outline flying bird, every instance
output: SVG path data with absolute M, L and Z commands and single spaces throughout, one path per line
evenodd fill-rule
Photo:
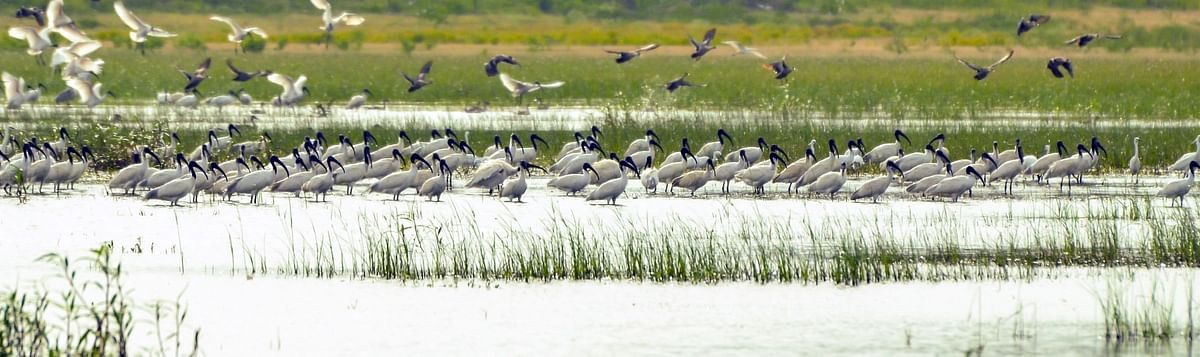
M 431 69 L 432 61 L 427 61 L 422 67 L 419 74 L 415 78 L 411 77 L 407 74 L 402 72 L 403 77 L 411 84 L 408 90 L 409 93 L 414 92 L 426 86 L 430 85 L 434 82 L 427 78 Z
M 256 35 L 264 39 L 269 38 L 266 32 L 257 27 L 248 27 L 244 28 L 235 22 L 231 18 L 222 16 L 214 16 L 209 19 L 216 21 L 226 23 L 231 29 L 232 33 L 227 36 L 228 41 L 236 43 L 235 54 L 240 47 L 243 41 L 252 34 Z
M 38 64 L 44 64 L 44 59 L 40 56 L 46 50 L 54 46 L 49 37 L 51 31 L 50 27 L 39 29 L 27 26 L 17 26 L 9 28 L 8 35 L 13 38 L 26 41 L 28 46 L 26 49 L 26 53 L 32 56 L 35 56 Z
M 46 27 L 45 19 L 45 15 L 44 11 L 39 8 L 35 7 L 27 7 L 23 6 L 18 9 L 15 15 L 16 18 L 33 18 L 39 27 Z
M 1071 60 L 1067 58 L 1061 57 L 1054 57 L 1049 60 L 1047 67 L 1055 77 L 1063 79 L 1064 75 L 1060 69 L 1065 69 L 1068 75 L 1073 78 L 1073 66 Z
M 643 52 L 647 52 L 655 49 L 659 47 L 659 44 L 653 43 L 631 51 L 624 51 L 604 50 L 605 52 L 618 55 L 618 56 L 615 60 L 616 63 L 621 64 L 626 63 L 640 56 Z
M 129 34 L 132 41 L 136 43 L 139 50 L 144 54 L 144 48 L 142 44 L 148 36 L 164 38 L 175 37 L 175 34 L 156 27 L 151 26 L 135 15 L 133 12 L 126 8 L 122 1 L 116 1 L 113 6 L 118 16 L 124 24 L 133 30 Z
M 745 55 L 751 55 L 762 59 L 768 58 L 756 49 L 757 48 L 748 47 L 744 45 L 737 41 L 724 41 L 723 43 L 730 46 L 736 51 L 732 56 Z
M 256 77 L 264 77 L 270 75 L 272 71 L 264 71 L 246 72 L 239 69 L 235 67 L 231 59 L 227 59 L 226 62 L 227 66 L 234 75 L 233 81 L 241 82 L 245 82 L 250 80 Z
M 281 94 L 273 99 L 272 104 L 276 106 L 291 106 L 299 102 L 309 91 L 306 85 L 307 80 L 306 76 L 302 75 L 294 80 L 289 76 L 279 73 L 273 73 L 267 76 L 267 80 L 280 86 L 284 90 Z
M 1084 47 L 1096 40 L 1101 38 L 1108 39 L 1120 39 L 1123 37 L 1119 35 L 1103 35 L 1095 33 L 1089 34 L 1083 34 L 1063 43 L 1068 45 L 1075 44 L 1079 47 Z
M 712 45 L 716 32 L 716 28 L 711 28 L 706 32 L 702 41 L 698 42 L 689 34 L 689 40 L 695 49 L 691 55 L 691 59 L 698 60 L 716 47 Z
M 211 64 L 211 56 L 202 61 L 196 70 L 190 72 L 181 69 L 176 65 L 176 69 L 188 80 L 183 90 L 185 93 L 194 91 L 207 77 L 207 73 Z
M 786 64 L 786 55 L 778 61 L 763 65 L 764 68 L 771 71 L 775 74 L 775 79 L 780 80 L 786 79 L 794 69 Z
M 977 72 L 973 77 L 977 80 L 982 80 L 988 77 L 988 75 L 995 71 L 996 67 L 1011 59 L 1015 51 L 1010 50 L 1008 54 L 995 63 L 987 67 L 983 67 L 973 64 L 962 59 L 955 55 L 957 61 Z
M 311 0 L 311 3 L 318 9 L 323 11 L 322 19 L 324 24 L 319 28 L 325 32 L 326 44 L 325 42 L 326 49 L 332 40 L 332 33 L 336 24 L 341 23 L 350 26 L 358 26 L 365 22 L 365 18 L 356 14 L 348 12 L 343 12 L 334 18 L 332 7 L 328 0 Z
M 1051 16 L 1045 15 L 1032 14 L 1027 17 L 1021 19 L 1018 25 L 1017 34 L 1019 36 L 1026 32 L 1030 31 L 1039 26 L 1049 21 Z
M 513 57 L 508 55 L 501 54 L 493 57 L 487 62 L 484 65 L 485 72 L 488 77 L 493 77 L 499 74 L 498 65 L 501 63 L 506 63 L 514 65 L 521 66 Z
M 689 73 L 685 72 L 682 76 L 671 81 L 667 83 L 665 87 L 667 91 L 672 93 L 679 89 L 683 87 L 690 87 L 694 86 L 694 84 L 685 80 L 688 77 Z

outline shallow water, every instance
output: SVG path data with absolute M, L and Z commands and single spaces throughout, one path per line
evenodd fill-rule
M 1096 222 L 1118 225 L 1122 246 L 1139 246 L 1152 234 L 1147 222 L 1130 217 L 1130 210 L 1147 210 L 1174 224 L 1200 211 L 1192 199 L 1183 209 L 1151 195 L 1173 176 L 1145 177 L 1136 185 L 1123 176 L 1092 176 L 1069 197 L 1054 187 L 1019 183 L 1014 197 L 1001 195 L 999 187 L 980 187 L 958 204 L 914 197 L 893 186 L 880 204 L 848 202 L 845 195 L 871 176 L 852 178 L 836 200 L 783 194 L 784 185 L 771 185 L 763 198 L 749 194 L 749 188 L 735 183 L 731 196 L 720 195 L 719 183 L 711 183 L 694 198 L 682 192 L 647 194 L 633 181 L 617 206 L 601 205 L 547 190 L 545 177 L 533 177 L 523 203 L 509 203 L 473 189 L 456 188 L 439 202 L 426 202 L 408 192 L 396 203 L 389 195 L 333 194 L 322 204 L 283 194 L 265 193 L 261 204 L 249 204 L 246 197 L 174 207 L 133 197 L 111 196 L 94 181 L 65 193 L 0 198 L 0 288 L 41 286 L 55 271 L 34 259 L 51 251 L 76 256 L 110 243 L 127 271 L 127 282 L 138 301 L 183 299 L 190 309 L 189 325 L 202 328 L 201 349 L 208 355 L 378 355 L 403 351 L 417 354 L 490 355 L 572 354 L 813 355 L 952 355 L 983 346 L 986 352 L 1005 354 L 1090 355 L 1117 352 L 1137 354 L 1183 354 L 1191 351 L 1183 342 L 1115 345 L 1105 341 L 1100 297 L 1115 292 L 1125 294 L 1133 309 L 1152 297 L 1175 308 L 1169 313 L 1177 327 L 1186 324 L 1197 269 L 1098 268 L 1048 268 L 1022 278 L 868 284 L 852 287 L 829 284 L 716 282 L 706 284 L 645 282 L 607 279 L 541 282 L 464 279 L 381 280 L 348 270 L 323 279 L 290 275 L 283 268 L 322 259 L 346 266 L 362 256 L 365 237 L 395 233 L 401 225 L 428 235 L 418 240 L 498 246 L 545 235 L 569 225 L 613 251 L 621 238 L 667 233 L 735 241 L 757 233 L 810 238 L 814 232 L 833 232 L 824 237 L 785 242 L 801 251 L 818 250 L 843 237 L 900 242 L 913 250 L 949 242 L 969 250 L 1025 243 L 1066 233 L 1085 237 Z M 307 109 L 265 109 L 255 124 L 264 129 L 336 126 L 452 126 L 469 130 L 577 130 L 605 120 L 626 123 L 694 117 L 716 123 L 734 116 L 775 125 L 791 119 L 751 113 L 673 113 L 661 117 L 652 111 L 615 119 L 599 109 L 567 108 L 516 115 L 508 110 L 466 115 L 455 108 L 394 108 L 335 113 L 334 118 L 320 118 Z M 1012 113 L 1002 121 L 808 120 L 815 126 L 885 128 L 894 125 L 971 130 L 982 128 L 1196 128 L 1188 121 L 1128 122 L 1107 119 L 1064 121 L 1027 113 Z M 200 129 L 244 119 L 253 109 L 217 111 L 134 106 L 31 112 L 30 117 L 107 120 L 110 113 L 164 120 L 181 129 Z M 42 129 L 40 122 L 13 120 L 8 125 Z M 127 119 L 116 125 L 141 125 Z

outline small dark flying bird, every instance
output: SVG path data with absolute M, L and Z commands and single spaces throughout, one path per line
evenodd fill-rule
M 432 66 L 432 61 L 429 61 L 424 64 L 416 78 L 411 77 L 405 73 L 401 72 L 404 77 L 410 84 L 408 91 L 410 93 L 418 90 L 433 83 L 432 81 L 427 78 Z
M 1065 69 L 1068 75 L 1073 78 L 1073 66 L 1071 60 L 1067 58 L 1061 57 L 1054 57 L 1049 60 L 1047 67 L 1055 77 L 1060 78 L 1064 78 L 1064 75 L 1060 69 Z
M 603 50 L 606 52 L 612 54 L 617 54 L 618 56 L 615 60 L 616 63 L 621 64 L 626 63 L 640 56 L 644 52 L 650 51 L 655 49 L 659 47 L 659 44 L 653 43 L 634 50 L 635 51 L 625 51 Z
M 499 74 L 498 65 L 501 63 L 506 63 L 514 65 L 521 66 L 513 57 L 508 55 L 501 54 L 493 57 L 487 62 L 484 65 L 485 72 L 488 77 L 493 77 Z
M 689 42 L 694 46 L 695 50 L 691 55 L 691 59 L 698 60 L 716 47 L 712 45 L 716 32 L 716 28 L 710 28 L 705 34 L 703 41 L 698 42 L 689 34 Z
M 1079 47 L 1084 47 L 1096 40 L 1101 38 L 1108 39 L 1120 39 L 1123 37 L 1119 35 L 1103 35 L 1095 33 L 1089 34 L 1083 34 L 1063 43 L 1068 45 L 1075 44 Z
M 988 75 L 995 71 L 996 68 L 1010 59 L 1015 52 L 1011 50 L 1008 54 L 995 63 L 987 67 L 983 67 L 973 64 L 962 59 L 955 55 L 957 61 L 970 68 L 976 71 L 974 78 L 977 80 L 982 80 L 988 77 Z
M 1039 26 L 1049 21 L 1051 16 L 1045 15 L 1032 14 L 1025 18 L 1021 19 L 1018 25 L 1017 34 L 1019 36 L 1026 32 L 1030 31 Z
M 196 70 L 190 72 L 183 70 L 176 66 L 176 68 L 188 81 L 183 90 L 185 93 L 194 91 L 207 77 L 207 72 L 211 64 L 211 56 L 202 61 Z

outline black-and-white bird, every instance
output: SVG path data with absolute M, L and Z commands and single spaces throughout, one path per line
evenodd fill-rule
M 187 83 L 183 89 L 184 93 L 194 91 L 207 77 L 207 73 L 211 63 L 211 56 L 200 63 L 196 70 L 190 72 L 176 67 L 177 70 L 187 79 Z
M 508 55 L 501 54 L 492 57 L 489 61 L 484 64 L 485 73 L 486 73 L 488 77 L 494 77 L 500 73 L 498 67 L 499 63 L 506 63 L 518 66 L 521 66 L 513 57 Z
M 690 57 L 694 60 L 698 60 L 716 47 L 712 45 L 716 32 L 716 28 L 711 28 L 706 32 L 702 41 L 698 41 L 689 34 L 689 40 L 695 49 Z
M 677 90 L 684 87 L 689 87 L 694 86 L 694 84 L 685 80 L 688 77 L 689 73 L 685 72 L 682 76 L 675 79 L 667 83 L 665 87 L 667 91 L 672 93 Z
M 37 23 L 38 27 L 46 27 L 45 15 L 44 11 L 37 7 L 29 7 L 22 6 L 18 10 L 14 16 L 19 19 L 24 18 L 31 18 Z
M 764 68 L 771 71 L 775 74 L 775 79 L 780 80 L 786 79 L 794 69 L 786 64 L 786 55 L 778 61 L 762 65 Z
M 1084 47 L 1096 40 L 1101 38 L 1106 39 L 1120 39 L 1123 37 L 1119 35 L 1104 35 L 1096 33 L 1092 33 L 1088 34 L 1083 34 L 1063 43 L 1069 45 L 1074 44 L 1080 47 Z
M 410 87 L 408 88 L 408 92 L 414 92 L 433 83 L 434 82 L 427 78 L 431 69 L 432 61 L 428 61 L 423 66 L 419 74 L 414 78 L 405 73 L 402 72 L 403 77 L 410 83 Z
M 1045 15 L 1032 14 L 1027 17 L 1021 19 L 1018 25 L 1017 34 L 1019 36 L 1026 32 L 1030 31 L 1039 26 L 1049 21 L 1051 16 Z
M 264 71 L 246 72 L 241 70 L 234 66 L 232 59 L 227 59 L 226 63 L 227 66 L 234 75 L 233 81 L 241 82 L 245 82 L 250 80 L 256 77 L 264 77 L 270 75 L 272 71 Z
M 604 50 L 605 52 L 618 55 L 618 56 L 615 60 L 616 63 L 621 64 L 629 62 L 638 57 L 644 52 L 650 51 L 658 48 L 660 44 L 654 43 L 639 48 L 632 51 L 624 51 Z
M 1073 78 L 1073 65 L 1070 59 L 1062 57 L 1054 57 L 1049 60 L 1047 67 L 1055 77 L 1060 78 L 1064 78 L 1064 75 L 1061 69 L 1065 69 L 1068 75 Z
M 977 80 L 982 80 L 988 77 L 988 75 L 995 71 L 996 68 L 1013 57 L 1014 51 L 1010 50 L 1008 54 L 995 63 L 987 67 L 983 67 L 973 64 L 962 59 L 955 55 L 957 61 L 977 72 L 973 77 Z

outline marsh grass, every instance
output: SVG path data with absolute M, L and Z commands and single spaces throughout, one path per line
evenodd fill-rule
M 179 300 L 172 302 L 156 302 L 146 305 L 135 303 L 122 281 L 123 274 L 122 265 L 114 260 L 109 245 L 92 251 L 91 256 L 81 260 L 85 265 L 95 269 L 98 275 L 77 268 L 77 261 L 57 254 L 48 254 L 38 260 L 58 266 L 64 289 L 53 293 L 41 290 L 27 291 L 15 289 L 3 295 L 0 301 L 0 356 L 90 356 L 112 355 L 197 356 L 200 332 L 197 328 L 188 333 L 185 327 L 188 311 Z M 152 331 L 153 337 L 137 332 L 149 313 L 154 324 L 146 331 Z M 135 343 L 135 338 L 158 338 L 154 344 Z M 136 351 L 134 345 L 145 346 L 145 351 Z
M 257 251 L 242 251 L 245 260 L 257 262 L 252 272 L 325 278 L 343 276 L 404 280 L 450 279 L 539 281 L 616 279 L 641 281 L 709 283 L 739 281 L 853 285 L 911 281 L 1016 280 L 1056 276 L 1065 268 L 1193 267 L 1200 264 L 1195 248 L 1200 229 L 1189 223 L 1192 214 L 1184 208 L 1129 220 L 1106 217 L 1123 216 L 1128 208 L 1114 208 L 1109 212 L 1051 212 L 1049 219 L 1064 222 L 1055 226 L 1032 226 L 999 231 L 977 227 L 973 220 L 935 214 L 909 217 L 929 223 L 904 229 L 881 220 L 862 222 L 854 218 L 833 218 L 820 221 L 799 217 L 788 222 L 769 223 L 745 217 L 727 219 L 742 223 L 721 228 L 699 227 L 677 218 L 648 221 L 599 222 L 552 212 L 536 226 L 510 226 L 485 233 L 472 213 L 459 213 L 449 217 L 424 217 L 416 210 L 390 215 L 358 218 L 354 234 L 307 237 L 296 231 L 286 233 L 287 245 L 281 260 L 268 265 L 269 257 Z M 1004 231 L 1008 233 L 980 241 L 958 238 Z M 1131 198 L 1127 206 L 1148 206 L 1150 202 Z M 231 252 L 240 248 L 231 242 Z
M 1104 321 L 1105 339 L 1116 343 L 1137 342 L 1163 342 L 1181 338 L 1191 343 L 1195 337 L 1195 322 L 1192 318 L 1195 298 L 1193 285 L 1189 282 L 1181 301 L 1174 290 L 1155 281 L 1144 289 L 1132 289 L 1119 283 L 1109 281 L 1104 291 L 1096 294 Z M 1178 309 L 1187 309 L 1182 314 L 1187 319 L 1180 322 Z

